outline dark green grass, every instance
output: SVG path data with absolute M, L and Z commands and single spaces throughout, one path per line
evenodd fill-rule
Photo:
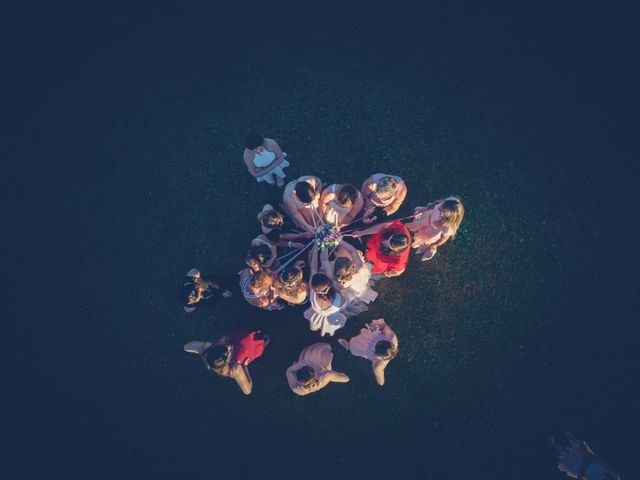
M 603 239 L 591 222 L 602 213 L 597 177 L 581 168 L 580 159 L 590 155 L 582 141 L 589 132 L 568 80 L 558 81 L 521 52 L 478 47 L 472 34 L 464 48 L 453 47 L 447 35 L 421 54 L 401 40 L 387 48 L 383 37 L 366 46 L 384 53 L 359 56 L 332 40 L 322 50 L 304 46 L 214 68 L 202 58 L 183 58 L 178 54 L 111 73 L 108 82 L 87 78 L 78 95 L 68 86 L 51 109 L 70 103 L 75 117 L 56 141 L 68 150 L 61 167 L 48 178 L 56 201 L 42 208 L 50 215 L 50 265 L 72 284 L 77 278 L 92 278 L 93 291 L 57 305 L 66 315 L 60 330 L 73 348 L 62 349 L 74 367 L 66 409 L 79 411 L 73 441 L 54 443 L 44 434 L 50 457 L 69 458 L 69 446 L 86 435 L 95 442 L 79 463 L 121 474 L 151 472 L 212 475 L 222 465 L 307 471 L 323 463 L 346 473 L 363 469 L 374 476 L 377 455 L 387 455 L 398 473 L 427 467 L 436 478 L 459 478 L 478 469 L 500 479 L 517 470 L 520 478 L 541 478 L 555 469 L 545 436 L 573 428 L 609 445 L 610 451 L 624 447 L 612 440 L 626 405 L 620 398 L 626 384 L 609 380 L 621 358 L 606 320 L 607 303 L 596 301 L 605 262 L 592 256 L 592 246 Z M 289 153 L 288 179 L 311 173 L 328 182 L 360 183 L 373 172 L 387 172 L 404 177 L 410 191 L 400 214 L 409 214 L 413 207 L 452 194 L 461 196 L 467 212 L 457 238 L 441 248 L 433 261 L 423 263 L 413 254 L 405 275 L 378 283 L 379 298 L 366 313 L 350 320 L 337 336 L 355 336 L 364 323 L 383 316 L 399 335 L 400 354 L 388 367 L 385 387 L 377 387 L 368 362 L 345 354 L 334 340 L 334 369 L 348 373 L 352 381 L 301 399 L 289 391 L 284 373 L 304 346 L 322 339 L 310 331 L 300 309 L 264 313 L 245 304 L 239 292 L 216 308 L 184 314 L 176 296 L 183 274 L 192 267 L 222 273 L 239 272 L 250 241 L 259 231 L 255 216 L 266 202 L 277 202 L 282 190 L 255 182 L 241 162 L 243 133 L 248 126 L 260 127 Z M 181 351 L 187 341 L 214 339 L 237 326 L 259 327 L 273 338 L 264 356 L 252 364 L 253 394 L 245 398 L 233 382 L 207 374 L 198 359 Z M 48 432 L 66 428 L 63 420 L 51 416 Z M 569 118 L 562 115 L 566 107 L 574 108 Z

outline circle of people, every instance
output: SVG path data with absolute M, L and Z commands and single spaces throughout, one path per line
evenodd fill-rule
M 382 279 L 399 276 L 405 271 L 412 247 L 424 262 L 433 258 L 440 246 L 455 236 L 465 213 L 460 198 L 451 196 L 414 209 L 410 217 L 391 219 L 401 206 L 407 194 L 407 186 L 399 176 L 382 173 L 373 174 L 364 181 L 360 189 L 350 184 L 333 184 L 325 186 L 318 177 L 311 175 L 302 176 L 284 186 L 284 168 L 290 165 L 277 142 L 250 130 L 245 137 L 244 160 L 248 170 L 258 181 L 285 188 L 281 205 L 265 205 L 257 216 L 262 231 L 251 243 L 246 259 L 246 267 L 239 272 L 241 292 L 248 305 L 273 312 L 291 306 L 302 306 L 311 330 L 330 336 L 345 325 L 348 319 L 368 310 L 368 305 L 379 297 L 373 287 Z M 235 380 L 243 393 L 250 394 L 253 386 L 247 365 L 262 355 L 270 339 L 263 332 L 236 330 L 214 342 L 193 341 L 184 346 L 185 351 L 199 355 L 208 371 Z M 332 370 L 332 345 L 321 342 L 304 347 L 299 357 L 285 372 L 290 389 L 298 395 L 305 395 L 319 390 L 332 382 L 343 383 L 350 381 L 347 374 Z M 363 326 L 359 335 L 349 339 L 338 339 L 339 344 L 353 355 L 370 360 L 377 384 L 383 385 L 385 368 L 398 352 L 398 337 L 382 318 Z M 185 278 L 182 301 L 185 311 L 190 312 L 199 306 L 211 304 L 220 297 L 231 297 L 231 281 L 214 275 L 204 277 L 197 269 L 191 269 Z

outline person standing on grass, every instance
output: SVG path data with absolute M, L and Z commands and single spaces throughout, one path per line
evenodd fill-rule
M 361 192 L 364 202 L 364 208 L 362 221 L 365 223 L 370 223 L 383 220 L 395 213 L 401 206 L 407 194 L 407 188 L 405 183 L 400 177 L 382 173 L 378 173 L 371 176 L 363 182 Z
M 283 205 L 293 222 L 299 227 L 310 233 L 315 234 L 316 229 L 323 224 L 322 213 L 320 202 L 320 196 L 322 192 L 322 182 L 317 176 L 305 175 L 287 184 L 283 193 Z
M 344 298 L 346 303 L 343 309 L 345 316 L 349 318 L 356 316 L 368 310 L 368 304 L 375 300 L 379 294 L 372 289 L 371 274 L 372 265 L 365 261 L 363 254 L 348 243 L 343 241 L 336 248 L 331 256 L 326 249 L 322 250 L 320 256 L 322 269 L 332 281 L 335 288 Z
M 398 352 L 398 340 L 396 335 L 384 321 L 384 319 L 377 319 L 368 324 L 363 327 L 359 335 L 348 341 L 344 339 L 338 339 L 338 342 L 353 355 L 368 359 L 372 362 L 372 368 L 377 383 L 381 386 L 385 383 L 384 370 L 391 360 L 395 358 Z
M 384 277 L 390 277 L 399 276 L 405 271 L 409 256 L 411 240 L 411 236 L 409 231 L 406 226 L 397 220 L 376 225 L 350 234 L 357 238 L 362 236 L 374 234 L 368 240 L 366 245 L 367 249 L 365 256 L 373 265 L 372 273 L 374 274 L 372 279 L 377 280 Z
M 325 188 L 322 193 L 320 201 L 321 209 L 323 212 L 323 219 L 325 223 L 333 224 L 341 228 L 353 222 L 362 209 L 364 202 L 362 196 L 355 186 L 348 184 L 332 184 Z
M 214 276 L 209 275 L 204 278 L 198 269 L 192 268 L 186 274 L 183 284 L 181 299 L 185 312 L 190 313 L 194 311 L 199 306 L 210 306 L 216 303 L 220 297 L 228 298 L 233 295 L 229 289 L 232 283 L 230 279 L 220 275 Z
M 332 370 L 332 362 L 333 356 L 331 345 L 324 343 L 315 343 L 302 350 L 298 361 L 294 362 L 286 371 L 286 375 L 289 386 L 294 393 L 301 396 L 318 391 L 332 382 L 341 383 L 345 383 L 349 381 L 348 375 L 338 372 Z
M 272 185 L 277 184 L 278 188 L 284 186 L 284 179 L 286 175 L 283 170 L 290 165 L 286 159 L 286 155 L 275 140 L 266 138 L 260 133 L 252 129 L 247 132 L 245 136 L 245 148 L 243 154 L 243 159 L 248 170 L 259 182 L 266 182 Z
M 244 394 L 249 395 L 252 390 L 252 382 L 248 367 L 251 362 L 263 355 L 264 350 L 270 338 L 259 331 L 246 332 L 240 329 L 230 334 L 224 336 L 214 343 L 198 341 L 188 342 L 183 348 L 187 352 L 199 355 L 207 370 L 218 375 L 234 379 Z
M 448 240 L 455 237 L 464 216 L 464 208 L 459 198 L 455 197 L 449 197 L 432 203 L 425 207 L 417 207 L 415 210 L 415 220 L 407 224 L 407 228 L 414 233 L 413 245 L 412 246 L 416 251 L 416 253 L 422 255 L 421 261 L 429 260 L 433 258 L 438 248 Z

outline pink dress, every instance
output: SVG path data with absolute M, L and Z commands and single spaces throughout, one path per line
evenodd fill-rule
M 376 361 L 375 354 L 375 346 L 378 341 L 390 341 L 394 346 L 398 347 L 398 340 L 396 335 L 384 321 L 384 319 L 376 319 L 371 322 L 371 324 L 367 324 L 361 329 L 361 333 L 357 336 L 350 339 L 348 345 L 349 351 L 355 356 L 359 356 L 368 359 L 373 362 Z
M 287 377 L 290 388 L 298 395 L 305 395 L 317 391 L 326 386 L 329 382 L 325 374 L 332 369 L 332 361 L 333 357 L 332 348 L 328 343 L 315 343 L 303 349 L 299 357 L 298 362 L 287 370 L 287 372 L 295 372 L 304 366 L 309 366 L 313 368 L 319 381 L 308 387 L 298 384 L 297 380 L 293 381 Z
M 433 224 L 433 217 L 438 215 L 435 209 L 433 209 L 424 211 L 421 217 L 406 225 L 414 233 L 413 242 L 413 248 L 418 248 L 422 246 L 429 246 L 437 242 L 445 235 L 450 235 L 450 231 L 449 227 L 443 226 L 439 227 Z
M 315 228 L 321 226 L 324 222 L 318 211 L 319 207 L 319 198 L 315 199 L 311 204 L 303 204 L 295 195 L 295 187 L 298 182 L 307 182 L 317 191 L 321 191 L 322 187 L 322 182 L 318 177 L 312 176 L 303 176 L 290 182 L 285 186 L 283 194 L 283 205 L 288 214 L 297 225 L 304 228 L 307 226 Z M 304 218 L 306 225 L 300 224 L 298 219 L 293 215 L 294 210 L 298 212 Z

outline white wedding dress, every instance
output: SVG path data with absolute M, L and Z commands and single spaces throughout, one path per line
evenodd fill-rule
M 347 318 L 341 311 L 341 306 L 342 298 L 340 294 L 336 294 L 335 298 L 331 306 L 325 309 L 321 308 L 317 301 L 316 291 L 312 291 L 310 297 L 311 306 L 304 313 L 304 317 L 308 320 L 312 331 L 320 331 L 321 336 L 328 334 L 332 337 L 336 331 L 345 325 Z

